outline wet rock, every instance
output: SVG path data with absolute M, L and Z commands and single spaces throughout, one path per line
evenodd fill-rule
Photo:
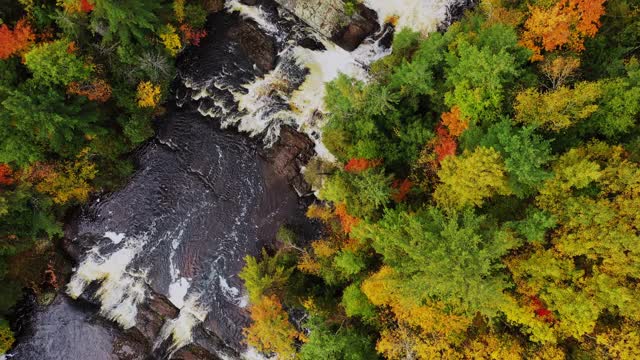
M 351 51 L 358 47 L 364 39 L 380 29 L 377 19 L 376 13 L 372 10 L 360 4 L 355 13 L 351 18 L 347 26 L 342 27 L 337 33 L 333 35 L 331 39 L 337 44 L 347 50 Z
M 203 3 L 204 8 L 210 13 L 215 13 L 221 11 L 224 7 L 224 0 L 204 0 Z
M 371 16 L 371 11 L 363 6 L 358 6 L 353 14 L 349 15 L 345 11 L 343 0 L 275 0 L 281 5 L 320 33 L 348 51 L 354 50 L 366 37 L 379 29 L 379 26 L 375 16 Z
M 11 351 L 10 357 L 16 359 L 81 359 L 104 360 L 143 360 L 150 349 L 143 343 L 138 341 L 134 337 L 125 334 L 112 324 L 99 318 L 94 315 L 95 309 L 89 306 L 74 302 L 64 295 L 59 295 L 50 306 L 35 309 L 29 320 L 29 324 L 20 336 L 17 346 Z
M 447 9 L 447 17 L 443 22 L 438 25 L 438 31 L 442 32 L 446 31 L 449 26 L 456 21 L 460 20 L 464 15 L 465 12 L 472 9 L 479 4 L 479 0 L 458 0 L 450 3 Z
M 166 319 L 175 318 L 178 314 L 178 309 L 165 298 L 165 297 L 158 294 L 154 294 L 153 297 L 139 307 L 136 319 L 136 324 L 135 328 L 143 335 L 148 342 L 152 343 L 157 338 Z
M 122 276 L 123 281 L 146 287 L 144 301 L 136 306 L 134 327 L 124 332 L 155 349 L 154 356 L 161 358 L 171 352 L 171 338 L 166 339 L 160 334 L 170 319 L 180 319 L 177 308 L 170 302 L 172 275 L 176 273 L 189 279 L 188 293 L 198 294 L 198 305 L 181 311 L 197 311 L 201 308 L 207 311 L 205 322 L 193 324 L 194 343 L 179 352 L 183 358 L 212 359 L 223 349 L 231 349 L 226 354 L 236 354 L 244 349 L 242 330 L 250 321 L 243 304 L 242 283 L 237 275 L 244 264 L 244 254 L 257 255 L 262 247 L 271 242 L 282 222 L 304 222 L 304 209 L 300 208 L 297 195 L 288 184 L 298 176 L 300 167 L 312 154 L 313 143 L 303 135 L 287 130 L 282 131 L 283 139 L 273 154 L 273 164 L 258 154 L 259 144 L 240 135 L 219 129 L 219 125 L 204 118 L 192 108 L 184 107 L 172 111 L 162 123 L 155 140 L 139 152 L 140 169 L 123 189 L 88 206 L 78 215 L 77 224 L 70 227 L 67 236 L 75 240 L 66 242 L 91 254 L 96 251 L 108 264 L 110 259 L 128 261 L 125 274 L 121 275 L 117 268 L 109 268 L 115 277 Z M 95 302 L 98 289 L 114 289 L 114 284 L 106 285 L 101 275 L 83 279 L 94 282 L 85 288 L 80 298 Z M 102 235 L 108 232 L 122 233 L 127 235 L 118 243 Z M 104 262 L 81 255 L 78 267 L 82 269 L 84 258 L 99 268 Z M 143 282 L 132 274 L 147 273 Z M 131 259 L 118 257 L 136 251 Z M 124 306 L 118 313 L 132 314 Z M 178 327 L 178 331 L 187 336 L 185 327 Z M 124 296 L 113 291 L 110 296 Z
M 177 360 L 217 360 L 221 357 L 216 356 L 197 346 L 191 344 L 176 352 L 172 357 L 172 359 Z
M 333 40 L 342 47 L 350 51 L 354 50 L 371 32 L 368 28 L 364 27 L 363 24 L 359 24 L 354 22 L 345 27 Z
M 295 189 L 299 196 L 308 195 L 311 191 L 311 186 L 305 182 L 300 169 L 315 155 L 314 144 L 306 135 L 288 126 L 281 128 L 279 140 L 269 149 L 265 151 L 264 156 L 268 162 L 272 163 L 276 173 L 281 176 L 287 179 L 290 185 Z
M 265 73 L 273 70 L 276 60 L 276 50 L 274 40 L 259 29 L 258 25 L 253 22 L 243 20 L 229 29 L 227 34 L 231 40 L 239 44 L 240 48 L 253 63 L 255 63 L 260 70 Z

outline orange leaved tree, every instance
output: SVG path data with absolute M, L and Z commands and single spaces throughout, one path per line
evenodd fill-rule
M 279 358 L 286 359 L 294 357 L 296 352 L 294 345 L 294 341 L 298 337 L 298 333 L 288 319 L 288 315 L 283 309 L 279 299 L 274 295 L 269 296 L 263 296 L 258 303 L 252 305 L 250 309 L 252 322 L 251 326 L 244 330 L 247 344 L 252 346 L 262 352 L 269 353 L 273 352 L 278 354 Z
M 5 24 L 0 25 L 0 59 L 7 59 L 11 56 L 21 54 L 33 44 L 35 40 L 35 35 L 33 32 L 31 27 L 25 19 L 21 19 L 16 24 L 13 30 L 12 30 Z
M 524 25 L 525 29 L 521 39 L 521 44 L 533 51 L 532 61 L 544 60 L 543 51 L 552 51 L 563 48 L 578 52 L 584 50 L 584 38 L 595 36 L 600 26 L 600 18 L 605 12 L 604 4 L 605 0 L 559 0 L 554 5 L 547 8 L 538 6 L 530 7 L 530 15 Z
M 99 79 L 89 82 L 79 82 L 75 81 L 70 83 L 67 90 L 68 93 L 87 97 L 90 101 L 105 102 L 111 97 L 112 91 L 111 87 L 106 81 L 101 79 Z

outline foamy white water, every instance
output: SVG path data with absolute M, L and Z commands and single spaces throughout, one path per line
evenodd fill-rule
M 299 130 L 309 134 L 311 138 L 316 140 L 316 151 L 319 156 L 332 161 L 333 157 L 316 136 L 321 134 L 320 127 L 324 124 L 320 121 L 325 111 L 323 98 L 325 84 L 334 79 L 342 72 L 362 79 L 366 78 L 366 73 L 361 65 L 346 51 L 331 43 L 326 42 L 327 51 L 315 51 L 300 47 L 293 47 L 283 54 L 283 61 L 271 72 L 251 83 L 242 85 L 249 91 L 245 94 L 235 94 L 239 109 L 245 113 L 237 121 L 239 131 L 246 132 L 253 136 L 264 133 L 268 143 L 274 142 L 277 138 L 279 131 L 279 124 L 288 123 L 296 126 Z M 302 85 L 295 90 L 291 89 L 290 84 L 287 78 L 288 74 L 283 64 L 295 63 L 299 66 L 309 68 L 309 73 Z M 273 111 L 276 101 L 273 97 L 287 100 L 291 108 Z
M 390 22 L 395 24 L 396 28 L 408 28 L 426 34 L 435 31 L 440 23 L 446 19 L 448 7 L 457 0 L 364 0 L 364 4 L 368 7 L 376 11 L 382 24 Z
M 239 12 L 243 18 L 252 20 L 256 22 L 259 26 L 265 30 L 270 33 L 276 33 L 278 29 L 271 23 L 267 20 L 266 15 L 262 9 L 258 6 L 252 6 L 246 5 L 242 3 L 238 0 L 225 0 L 225 9 L 229 12 Z
M 279 134 L 279 125 L 284 124 L 295 125 L 298 130 L 308 134 L 314 140 L 316 153 L 325 160 L 333 161 L 334 157 L 321 142 L 321 128 L 324 123 L 323 118 L 326 113 L 324 104 L 325 84 L 337 78 L 341 73 L 364 81 L 368 79 L 366 68 L 374 61 L 390 53 L 390 49 L 384 48 L 379 41 L 365 41 L 354 52 L 349 52 L 316 34 L 315 35 L 327 50 L 312 50 L 299 46 L 286 47 L 279 55 L 280 60 L 276 68 L 264 76 L 244 85 L 247 93 L 233 93 L 241 114 L 238 118 L 226 118 L 224 125 L 235 123 L 239 131 L 246 132 L 253 136 L 264 133 L 267 144 L 274 143 Z M 228 7 L 229 11 L 237 11 L 244 17 L 254 19 L 259 25 L 268 22 L 263 12 L 256 12 L 255 8 L 243 6 Z M 308 69 L 309 73 L 297 89 L 292 89 L 289 77 L 290 73 L 289 68 L 293 65 Z M 288 100 L 289 108 L 274 110 L 277 103 L 278 99 Z M 205 115 L 220 115 L 219 110 L 215 109 Z M 201 98 L 203 94 L 201 90 L 193 98 Z
M 262 354 L 256 349 L 253 347 L 249 346 L 245 352 L 241 354 L 241 359 L 246 360 L 267 360 L 276 358 L 278 357 L 267 357 Z
M 159 347 L 165 340 L 170 340 L 172 344 L 169 349 L 171 354 L 193 341 L 193 328 L 198 324 L 205 320 L 208 312 L 208 310 L 198 303 L 199 294 L 191 294 L 184 304 L 176 318 L 167 320 L 160 331 L 160 336 L 157 340 L 155 347 Z
M 181 277 L 170 284 L 168 289 L 169 295 L 168 300 L 172 302 L 176 307 L 180 309 L 184 306 L 185 298 L 190 287 L 190 283 L 188 279 L 183 277 Z
M 101 255 L 98 249 L 93 249 L 89 255 L 79 265 L 67 286 L 67 294 L 75 299 L 81 295 L 89 284 L 95 281 L 101 282 L 101 286 L 96 292 L 96 296 L 100 301 L 101 305 L 100 312 L 103 316 L 120 324 L 125 330 L 134 326 L 139 304 L 143 302 L 146 297 L 146 293 L 144 279 L 146 274 L 142 273 L 136 274 L 127 271 L 127 267 L 142 248 L 146 239 L 140 239 L 134 239 L 117 251 L 105 256 Z
M 334 157 L 324 145 L 321 138 L 322 134 L 321 128 L 324 124 L 323 118 L 327 115 L 324 101 L 325 91 L 325 85 L 334 80 L 341 74 L 349 76 L 366 82 L 369 78 L 366 69 L 372 62 L 390 53 L 390 49 L 386 49 L 377 41 L 364 43 L 351 53 L 334 44 L 323 39 L 324 51 L 315 51 L 300 47 L 294 48 L 294 55 L 298 64 L 309 69 L 309 74 L 302 85 L 291 95 L 289 102 L 294 112 L 297 125 L 300 130 L 310 135 L 311 139 L 315 139 L 315 149 L 318 156 L 328 161 L 333 161 Z
M 122 233 L 117 233 L 109 231 L 108 231 L 104 233 L 104 236 L 110 239 L 114 244 L 118 244 L 125 238 L 126 234 Z

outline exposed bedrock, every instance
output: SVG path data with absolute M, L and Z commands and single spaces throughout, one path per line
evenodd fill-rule
M 294 14 L 299 18 L 321 34 L 330 39 L 340 46 L 349 51 L 353 50 L 367 37 L 379 29 L 379 25 L 375 13 L 363 6 L 358 6 L 352 15 L 346 14 L 343 0 L 274 0 L 279 4 Z

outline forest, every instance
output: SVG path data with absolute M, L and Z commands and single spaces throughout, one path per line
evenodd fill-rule
M 59 285 L 53 268 L 60 266 L 54 245 L 62 236 L 65 217 L 70 209 L 86 202 L 90 196 L 110 191 L 121 185 L 134 170 L 129 154 L 153 134 L 152 118 L 165 111 L 161 105 L 168 93 L 170 83 L 175 75 L 175 56 L 188 45 L 197 45 L 206 34 L 203 28 L 209 11 L 219 10 L 221 1 L 167 1 L 145 0 L 128 1 L 106 0 L 20 0 L 0 2 L 0 155 L 0 355 L 10 347 L 14 338 L 4 317 L 22 294 L 22 287 L 29 287 L 38 293 L 40 302 L 46 303 Z
M 392 54 L 373 64 L 369 83 L 343 76 L 328 84 L 325 102 L 330 114 L 323 131 L 323 142 L 338 159 L 334 164 L 315 159 L 305 169 L 305 178 L 317 188 L 318 201 L 308 209 L 307 216 L 324 225 L 323 235 L 309 244 L 302 243 L 294 227 L 281 227 L 275 248 L 266 249 L 260 258 L 248 257 L 241 275 L 249 293 L 252 324 L 244 330 L 248 344 L 267 354 L 278 354 L 280 359 L 640 359 L 640 110 L 640 1 L 634 0 L 484 0 L 445 31 L 426 36 L 403 29 L 395 34 Z

